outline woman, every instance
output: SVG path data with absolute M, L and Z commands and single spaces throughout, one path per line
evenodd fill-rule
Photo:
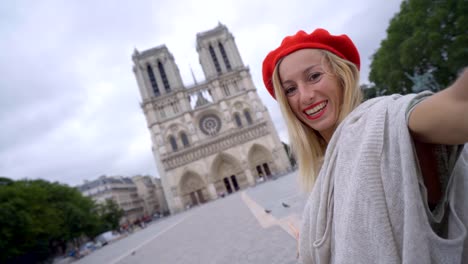
M 304 213 L 300 239 L 300 252 L 303 263 L 453 263 L 468 262 L 467 228 L 468 224 L 468 195 L 464 193 L 468 186 L 468 152 L 462 148 L 468 139 L 468 71 L 464 70 L 456 82 L 445 90 L 433 95 L 427 92 L 416 95 L 395 95 L 373 99 L 361 104 L 362 98 L 359 86 L 360 57 L 356 47 L 346 35 L 333 36 L 323 29 L 318 29 L 310 34 L 301 31 L 284 39 L 279 47 L 268 54 L 263 63 L 263 79 L 267 89 L 273 97 L 277 99 L 286 121 L 291 142 L 298 158 L 300 179 L 304 188 L 311 191 Z

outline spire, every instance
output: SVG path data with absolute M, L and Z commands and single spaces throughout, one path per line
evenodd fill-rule
M 196 105 L 195 106 L 196 108 L 204 105 L 210 103 L 203 95 L 201 91 L 199 91 L 197 97 Z

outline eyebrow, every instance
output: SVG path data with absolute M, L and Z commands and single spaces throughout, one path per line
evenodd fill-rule
M 318 66 L 321 66 L 321 64 L 316 64 L 312 65 L 303 70 L 302 72 L 303 76 L 305 74 L 314 68 Z M 283 86 L 289 82 L 293 82 L 290 80 L 286 80 L 283 82 L 281 82 L 282 87 Z

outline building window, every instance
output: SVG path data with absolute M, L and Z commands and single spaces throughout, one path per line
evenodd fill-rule
M 183 132 L 179 135 L 181 136 L 181 140 L 183 144 L 184 147 L 188 147 L 190 145 L 188 139 L 187 135 Z
M 170 92 L 170 86 L 163 66 L 161 62 L 159 60 L 158 63 L 158 67 L 163 83 L 163 84 L 165 88 L 166 92 Z
M 235 113 L 234 116 L 237 127 L 241 128 L 242 126 L 242 122 L 239 114 L 237 113 Z
M 219 74 L 221 73 L 221 69 L 217 58 L 213 48 L 210 44 L 209 49 L 209 51 L 215 66 L 217 73 Z
M 160 94 L 160 92 L 157 85 L 156 79 L 154 75 L 153 69 L 152 69 L 151 65 L 148 64 L 147 67 L 147 71 L 148 75 L 152 88 L 153 92 L 155 96 L 159 96 Z
M 231 66 L 226 53 L 224 48 L 222 44 L 223 43 L 219 43 L 218 45 L 220 50 L 225 64 L 227 69 L 230 70 L 231 70 Z
M 252 120 L 249 110 L 245 109 L 247 110 L 244 110 L 244 115 L 246 119 L 248 124 L 251 125 L 253 123 Z
M 173 151 L 177 151 L 178 148 L 176 140 L 173 136 L 170 136 L 169 139 L 171 146 Z

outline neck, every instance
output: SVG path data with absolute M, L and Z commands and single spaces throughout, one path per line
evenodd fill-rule
M 336 128 L 335 126 L 325 131 L 323 131 L 319 132 L 320 136 L 324 139 L 327 144 L 328 144 L 331 139 Z

